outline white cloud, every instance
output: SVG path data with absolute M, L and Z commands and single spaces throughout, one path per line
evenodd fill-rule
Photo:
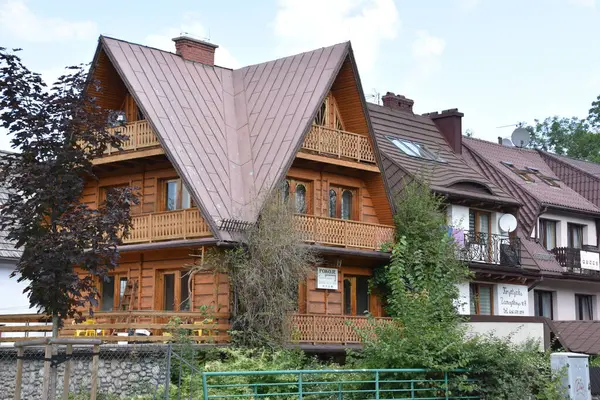
M 575 5 L 586 7 L 594 8 L 595 6 L 596 0 L 569 0 L 569 2 Z
M 186 34 L 202 40 L 208 40 L 207 36 L 207 32 L 203 25 L 198 20 L 198 15 L 191 13 L 185 14 L 182 21 L 178 27 L 170 27 L 162 29 L 159 33 L 146 36 L 143 44 L 167 51 L 174 52 L 175 45 L 172 39 L 181 35 Z M 240 62 L 224 47 L 220 46 L 216 49 L 215 56 L 215 64 L 223 67 L 235 69 L 241 66 Z
M 41 43 L 53 42 L 66 40 L 70 41 L 75 40 L 84 40 L 97 36 L 97 27 L 95 23 L 89 20 L 79 21 L 68 21 L 61 18 L 49 17 L 36 14 L 28 7 L 26 0 L 5 0 L 0 5 L 0 31 L 3 31 L 21 40 L 30 42 Z
M 279 43 L 278 55 L 283 56 L 326 46 L 345 41 L 350 40 L 361 70 L 361 75 L 368 75 L 376 64 L 381 44 L 385 40 L 395 39 L 401 26 L 397 8 L 392 0 L 279 0 L 277 13 L 273 22 L 274 31 Z
M 441 38 L 430 35 L 426 30 L 420 30 L 416 32 L 416 38 L 413 44 L 413 56 L 419 59 L 437 57 L 441 56 L 444 50 L 445 46 L 445 40 Z

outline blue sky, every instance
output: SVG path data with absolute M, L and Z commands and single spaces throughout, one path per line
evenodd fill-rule
M 348 40 L 352 41 L 366 95 L 391 91 L 415 99 L 415 112 L 420 113 L 456 108 L 465 113 L 462 130 L 471 129 L 477 137 L 493 141 L 498 136 L 508 137 L 513 129 L 496 127 L 553 115 L 585 117 L 591 103 L 600 93 L 600 0 L 421 0 L 417 1 L 383 0 L 338 0 L 168 1 L 113 1 L 91 2 L 68 0 L 0 0 L 0 47 L 23 47 L 22 56 L 30 68 L 51 79 L 59 75 L 63 66 L 90 62 L 100 34 L 172 50 L 171 38 L 183 32 L 206 38 L 219 45 L 216 63 L 229 67 L 238 67 Z M 0 148 L 8 149 L 8 140 L 3 134 L 0 138 Z

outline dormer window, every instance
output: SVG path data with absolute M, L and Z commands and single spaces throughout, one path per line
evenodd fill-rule
M 541 173 L 539 169 L 532 167 L 527 167 L 523 170 L 516 168 L 512 162 L 504 161 L 500 163 L 508 168 L 522 179 L 528 182 L 535 182 L 535 179 L 531 175 L 538 177 L 541 181 L 552 187 L 561 187 L 558 183 L 559 179 L 552 177 L 546 176 Z

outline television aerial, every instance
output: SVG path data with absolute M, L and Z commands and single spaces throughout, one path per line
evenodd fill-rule
M 517 227 L 517 221 L 515 217 L 511 214 L 503 214 L 499 219 L 498 223 L 501 230 L 505 232 L 513 232 Z
M 528 130 L 522 127 L 517 127 L 513 132 L 511 135 L 511 139 L 513 144 L 517 147 L 522 148 L 527 146 L 530 142 L 530 134 Z

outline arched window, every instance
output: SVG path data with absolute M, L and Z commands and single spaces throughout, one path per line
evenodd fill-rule
M 306 201 L 306 193 L 307 191 L 305 185 L 301 184 L 297 184 L 295 190 L 295 198 L 296 212 L 301 214 L 305 214 L 307 212 Z
M 351 219 L 352 217 L 352 205 L 353 195 L 351 191 L 349 190 L 344 190 L 342 194 L 341 205 L 341 218 L 347 220 Z
M 280 190 L 281 191 L 280 195 L 283 202 L 287 202 L 289 198 L 290 186 L 290 184 L 288 180 L 286 180 L 282 182 Z
M 329 193 L 329 217 L 332 218 L 336 218 L 337 216 L 337 194 L 336 190 L 330 188 Z

